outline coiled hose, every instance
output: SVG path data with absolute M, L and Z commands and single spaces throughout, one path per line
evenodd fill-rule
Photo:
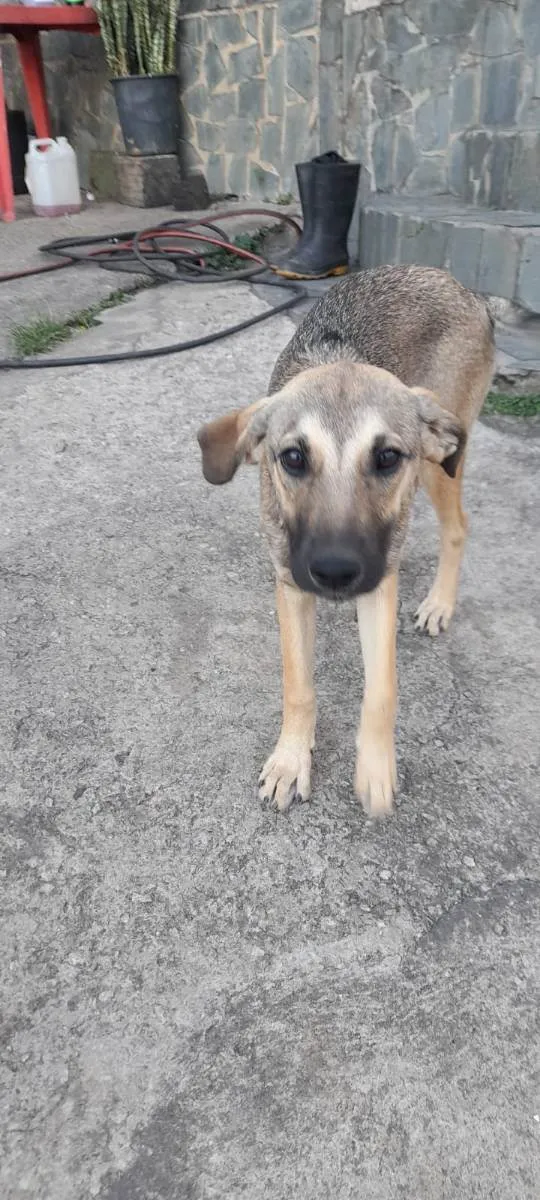
M 257 280 L 259 285 L 289 291 L 288 297 L 260 313 L 220 330 L 186 341 L 145 349 L 69 357 L 23 358 L 0 359 L 0 370 L 38 369 L 105 364 L 161 357 L 204 346 L 242 331 L 298 304 L 307 294 L 304 287 L 290 281 L 261 278 L 273 267 L 264 257 L 231 242 L 217 222 L 249 215 L 268 218 L 290 226 L 299 237 L 302 229 L 293 218 L 270 209 L 245 208 L 212 213 L 212 220 L 174 219 L 143 230 L 122 232 L 111 235 L 58 239 L 39 248 L 41 252 L 59 257 L 62 261 L 0 275 L 0 284 L 87 263 L 111 270 L 131 270 L 163 282 L 208 283 Z M 240 269 L 219 271 L 204 259 L 207 246 L 213 255 L 217 249 L 246 260 L 250 265 Z

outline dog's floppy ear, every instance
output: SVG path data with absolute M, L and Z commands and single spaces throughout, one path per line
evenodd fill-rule
M 202 452 L 202 468 L 205 479 L 212 484 L 220 485 L 230 481 L 242 461 L 255 462 L 257 449 L 266 433 L 269 406 L 276 397 L 272 396 L 258 401 L 244 409 L 239 409 L 202 426 L 197 435 L 198 442 Z
M 422 456 L 432 462 L 439 463 L 449 476 L 454 477 L 466 443 L 466 432 L 456 417 L 440 405 L 435 395 L 427 390 L 415 387 L 411 389 L 417 398 L 418 410 L 421 422 L 421 448 Z

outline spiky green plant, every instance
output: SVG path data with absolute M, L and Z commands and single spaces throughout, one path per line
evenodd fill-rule
M 96 6 L 106 57 L 112 76 L 116 78 L 137 75 L 161 75 L 174 72 L 177 29 L 178 0 L 97 0 Z

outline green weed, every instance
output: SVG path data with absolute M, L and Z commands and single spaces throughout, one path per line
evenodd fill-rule
M 227 250 L 214 249 L 209 253 L 203 253 L 205 264 L 215 271 L 222 271 L 242 269 L 254 265 L 251 260 L 245 259 Z M 250 251 L 255 254 L 261 254 L 265 230 L 260 230 L 252 234 L 239 234 L 232 239 L 232 244 L 242 249 Z
M 64 320 L 42 317 L 28 323 L 14 326 L 11 331 L 11 336 L 16 357 L 33 357 L 47 352 L 67 340 L 75 333 L 85 331 L 100 324 L 99 317 L 101 313 L 122 303 L 134 293 L 119 289 L 110 293 L 109 296 L 91 306 L 76 312 Z
M 540 415 L 540 395 L 536 394 L 517 396 L 499 394 L 491 392 L 486 399 L 483 410 L 487 414 L 498 414 L 509 415 L 524 418 Z

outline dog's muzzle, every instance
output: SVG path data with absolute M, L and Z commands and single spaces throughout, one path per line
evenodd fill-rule
M 308 565 L 308 572 L 316 588 L 326 592 L 348 592 L 361 584 L 363 573 L 363 564 L 358 558 L 344 553 L 338 554 L 328 551 L 319 554 L 312 558 Z
M 372 591 L 378 586 L 386 571 L 386 555 L 390 529 L 386 529 L 377 536 L 355 534 L 345 539 L 326 537 L 303 537 L 291 538 L 290 568 L 295 582 L 302 590 L 335 600 L 344 600 Z

